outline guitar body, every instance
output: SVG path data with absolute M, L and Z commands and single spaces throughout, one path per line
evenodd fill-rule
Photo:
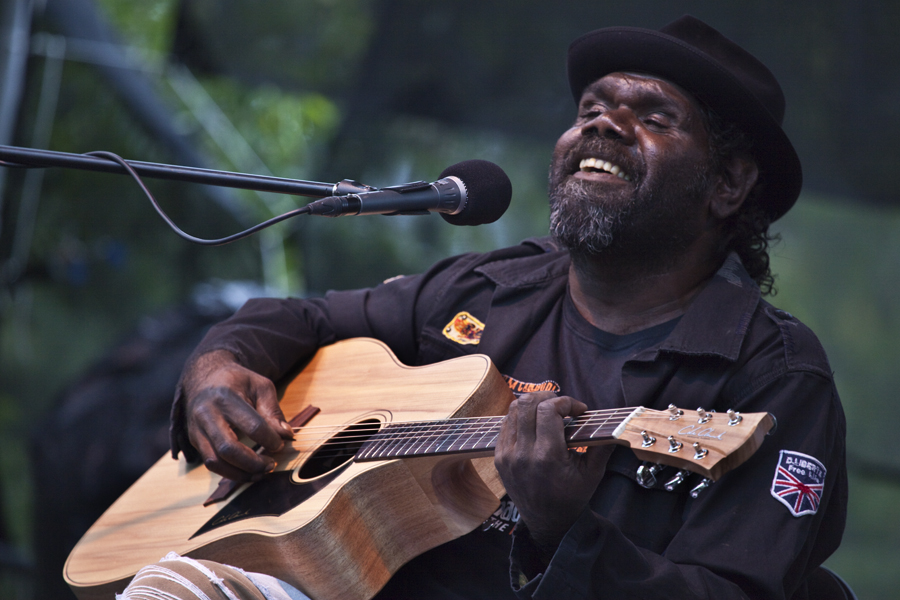
M 70 553 L 63 575 L 80 600 L 107 598 L 122 590 L 140 567 L 156 562 L 171 551 L 191 557 L 216 561 L 279 577 L 315 599 L 367 600 L 373 596 L 404 563 L 425 551 L 473 530 L 496 509 L 505 490 L 493 466 L 492 453 L 447 455 L 362 462 L 350 461 L 308 479 L 299 475 L 301 469 L 334 432 L 318 437 L 305 432 L 334 430 L 363 421 L 384 423 L 505 414 L 513 394 L 487 357 L 477 354 L 422 367 L 406 367 L 379 341 L 363 338 L 343 341 L 320 350 L 305 369 L 285 389 L 281 405 L 288 420 L 310 405 L 321 409 L 300 432 L 292 448 L 273 455 L 279 466 L 260 482 L 239 488 L 228 499 L 203 507 L 222 479 L 204 468 L 164 456 L 105 512 Z

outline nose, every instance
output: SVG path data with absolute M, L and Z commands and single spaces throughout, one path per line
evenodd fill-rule
M 635 140 L 636 118 L 632 111 L 624 107 L 620 107 L 602 111 L 595 117 L 582 126 L 582 136 L 596 135 L 609 139 L 618 140 L 630 146 Z

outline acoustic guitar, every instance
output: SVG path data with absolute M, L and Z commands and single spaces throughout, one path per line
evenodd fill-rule
M 403 366 L 382 342 L 360 337 L 322 348 L 284 390 L 280 405 L 295 427 L 295 440 L 274 456 L 278 467 L 255 484 L 236 484 L 198 466 L 164 456 L 119 498 L 87 532 L 69 555 L 63 574 L 79 600 L 113 598 L 142 566 L 157 562 L 169 552 L 230 564 L 284 579 L 316 600 L 369 600 L 403 564 L 419 554 L 473 530 L 495 511 L 505 491 L 493 464 L 493 450 L 504 415 L 513 396 L 504 379 L 485 355 L 471 355 L 421 367 Z M 566 435 L 570 447 L 615 443 L 629 446 L 641 459 L 693 471 L 713 481 L 745 460 L 756 450 L 773 423 L 770 415 L 649 410 L 633 408 L 593 411 L 567 422 Z

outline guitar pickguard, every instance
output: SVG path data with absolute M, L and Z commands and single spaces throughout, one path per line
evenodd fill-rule
M 260 516 L 280 516 L 297 506 L 321 490 L 332 481 L 353 462 L 349 461 L 318 478 L 300 483 L 292 481 L 293 472 L 289 471 L 270 473 L 250 486 L 221 509 L 191 536 L 191 539 L 225 525 L 234 522 Z

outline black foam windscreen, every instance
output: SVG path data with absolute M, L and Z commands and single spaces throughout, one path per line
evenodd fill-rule
M 440 178 L 454 176 L 461 180 L 466 187 L 467 199 L 463 210 L 456 214 L 441 213 L 442 218 L 453 225 L 477 225 L 491 223 L 499 219 L 507 209 L 511 201 L 512 187 L 510 179 L 500 167 L 488 161 L 480 160 L 469 160 L 449 166 L 440 174 Z

